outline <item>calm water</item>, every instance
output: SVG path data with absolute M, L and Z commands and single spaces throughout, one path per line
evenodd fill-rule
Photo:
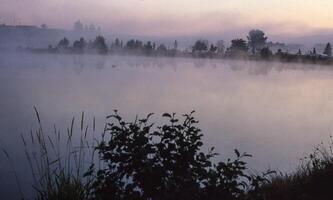
M 36 119 L 32 106 L 37 107 L 41 115 L 44 128 L 50 130 L 54 124 L 63 129 L 64 135 L 73 115 L 79 118 L 81 111 L 85 111 L 88 120 L 95 116 L 99 127 L 103 127 L 106 115 L 116 109 L 127 119 L 134 119 L 136 114 L 143 116 L 151 112 L 156 113 L 153 119 L 157 121 L 163 112 L 176 112 L 181 114 L 196 110 L 196 115 L 199 120 L 207 146 L 215 146 L 222 159 L 233 156 L 233 148 L 255 155 L 250 161 L 250 166 L 258 170 L 274 169 L 289 171 L 295 168 L 300 159 L 317 144 L 328 139 L 333 127 L 333 68 L 308 65 L 207 60 L 130 57 L 74 56 L 40 55 L 6 55 L 0 55 L 0 145 L 10 153 L 23 185 L 29 185 L 28 172 L 22 145 L 20 134 L 27 135 L 32 128 L 36 127 Z M 4 156 L 0 153 L 0 196 L 10 198 L 17 191 L 11 168 Z M 24 191 L 29 193 L 26 186 Z

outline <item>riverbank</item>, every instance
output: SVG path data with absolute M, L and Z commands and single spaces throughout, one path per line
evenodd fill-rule
M 208 153 L 202 152 L 203 147 L 207 148 L 202 141 L 203 134 L 192 112 L 179 119 L 176 114 L 164 113 L 162 117 L 168 121 L 160 126 L 154 126 L 154 122 L 150 119 L 152 115 L 133 121 L 125 121 L 117 112 L 107 117 L 108 121 L 100 138 L 89 142 L 89 132 L 95 132 L 95 117 L 90 128 L 85 122 L 85 116 L 83 112 L 78 122 L 73 118 L 66 137 L 61 139 L 59 130 L 54 127 L 54 133 L 47 134 L 42 127 L 40 116 L 36 109 L 38 128 L 32 131 L 30 138 L 22 138 L 22 142 L 25 147 L 27 161 L 35 181 L 32 186 L 36 193 L 36 199 L 78 200 L 107 199 L 180 199 L 217 199 L 240 200 L 293 200 L 297 199 L 316 200 L 330 200 L 333 196 L 330 187 L 333 183 L 333 167 L 332 138 L 329 139 L 328 147 L 321 145 L 305 158 L 296 171 L 287 174 L 271 171 L 252 173 L 255 169 L 249 170 L 247 162 L 251 159 L 252 155 L 235 150 L 235 157 L 226 161 L 213 162 L 211 159 L 217 155 L 213 147 Z M 9 153 L 4 149 L 3 152 L 10 162 Z M 60 146 L 64 141 L 66 145 L 64 150 Z M 38 153 L 34 153 L 33 149 L 39 149 Z

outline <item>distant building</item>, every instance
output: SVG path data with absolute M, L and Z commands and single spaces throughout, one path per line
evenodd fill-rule
M 24 25 L 15 25 L 17 26 L 2 24 L 0 26 L 0 49 L 14 49 L 19 47 L 24 48 L 45 48 L 49 45 L 56 45 L 59 41 L 61 39 L 65 37 L 71 41 L 79 39 L 80 37 L 84 37 L 88 40 L 94 38 L 101 33 L 97 31 L 87 31 L 83 30 L 79 31 L 71 31 L 60 29 L 49 28 L 45 25 L 41 26 L 43 27 Z

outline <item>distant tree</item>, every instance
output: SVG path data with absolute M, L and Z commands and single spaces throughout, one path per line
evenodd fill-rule
M 301 49 L 299 49 L 297 55 L 302 55 Z
M 94 41 L 92 47 L 93 45 L 93 49 L 95 49 L 100 53 L 105 54 L 103 53 L 107 53 L 107 46 L 105 40 L 103 36 L 97 36 Z
M 148 41 L 143 47 L 146 54 L 149 55 L 151 54 L 154 49 L 154 47 L 151 41 Z
M 219 40 L 216 45 L 217 47 L 217 53 L 219 54 L 223 54 L 225 50 L 225 45 L 223 40 Z
M 46 24 L 42 24 L 41 27 L 43 29 L 48 29 L 48 26 Z
M 82 24 L 80 20 L 79 20 L 75 22 L 73 26 L 74 31 L 82 31 L 84 29 L 84 25 Z
M 271 50 L 267 47 L 266 47 L 262 49 L 261 48 L 260 55 L 263 59 L 269 59 L 273 54 Z
M 139 40 L 135 40 L 135 48 L 138 49 L 142 49 L 143 45 L 143 42 Z
M 75 49 L 82 49 L 80 47 L 80 43 L 77 39 L 75 42 L 74 40 L 73 47 Z
M 120 47 L 121 45 L 120 44 L 120 40 L 117 38 L 116 38 L 114 43 L 115 47 Z
M 212 53 L 216 53 L 216 52 L 218 48 L 218 47 L 212 44 L 211 45 L 209 51 Z
M 80 40 L 75 41 L 73 44 L 73 48 L 79 50 L 83 50 L 87 45 L 87 44 L 84 39 L 85 38 L 80 38 Z
M 327 44 L 323 53 L 328 56 L 331 57 L 332 57 L 332 48 L 330 43 L 327 43 Z
M 176 39 L 174 42 L 174 50 L 177 50 L 178 48 L 178 41 Z
M 114 42 L 111 44 L 111 49 L 113 50 L 117 50 L 115 51 L 122 49 L 122 41 L 120 41 L 117 37 Z
M 157 48 L 157 50 L 156 48 L 157 53 L 161 54 L 165 54 L 167 51 L 167 49 L 165 45 L 164 44 L 160 44 Z
M 241 51 L 246 52 L 248 51 L 248 47 L 246 41 L 242 39 L 235 39 L 231 41 L 231 45 L 229 50 L 234 51 Z
M 247 36 L 249 47 L 250 47 L 253 54 L 254 54 L 258 51 L 259 51 L 265 46 L 267 38 L 262 30 L 254 29 L 256 30 L 253 30 L 249 31 L 249 35 Z
M 142 49 L 143 45 L 142 41 L 138 40 L 130 39 L 132 40 L 130 40 L 126 43 L 125 48 L 129 50 L 137 50 Z
M 197 40 L 194 45 L 192 49 L 193 52 L 200 52 L 207 51 L 208 49 L 208 41 L 202 40 Z
M 69 41 L 66 37 L 61 40 L 59 42 L 57 46 L 59 47 L 57 48 L 68 48 L 68 47 L 70 43 Z
M 126 48 L 130 50 L 136 49 L 135 48 L 135 40 L 133 39 L 131 40 L 129 40 L 126 44 Z
M 314 48 L 312 53 L 313 55 L 317 55 L 316 48 Z

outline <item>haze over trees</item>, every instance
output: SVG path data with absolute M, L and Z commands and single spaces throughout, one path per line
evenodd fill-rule
M 248 44 L 251 50 L 252 54 L 256 54 L 259 50 L 259 53 L 261 49 L 265 47 L 267 39 L 268 39 L 265 35 L 265 33 L 261 30 L 255 29 L 250 31 L 247 37 L 248 41 Z
M 30 51 L 38 53 L 38 52 L 61 53 L 96 53 L 103 54 L 132 55 L 157 56 L 180 57 L 234 59 L 265 60 L 271 60 L 287 62 L 297 62 L 323 64 L 333 64 L 332 55 L 332 47 L 330 43 L 326 44 L 325 48 L 319 48 L 323 53 L 317 53 L 317 46 L 321 47 L 322 45 L 317 45 L 313 50 L 303 53 L 300 48 L 296 53 L 289 53 L 287 49 L 282 50 L 285 44 L 281 43 L 267 42 L 268 38 L 262 30 L 254 29 L 248 32 L 247 40 L 240 38 L 232 39 L 230 46 L 226 47 L 224 40 L 219 40 L 216 42 L 212 42 L 202 39 L 195 40 L 192 46 L 185 48 L 180 46 L 177 40 L 172 41 L 168 45 L 154 41 L 144 41 L 137 39 L 131 39 L 127 41 L 124 41 L 117 38 L 111 42 L 107 42 L 103 36 L 98 36 L 93 40 L 86 40 L 82 37 L 78 40 L 74 40 L 71 47 L 69 40 L 66 37 L 60 40 L 54 49 L 50 44 L 48 49 L 27 49 Z M 76 29 L 79 30 L 82 28 L 82 24 L 79 20 L 75 25 Z M 282 47 L 277 50 L 276 47 Z

